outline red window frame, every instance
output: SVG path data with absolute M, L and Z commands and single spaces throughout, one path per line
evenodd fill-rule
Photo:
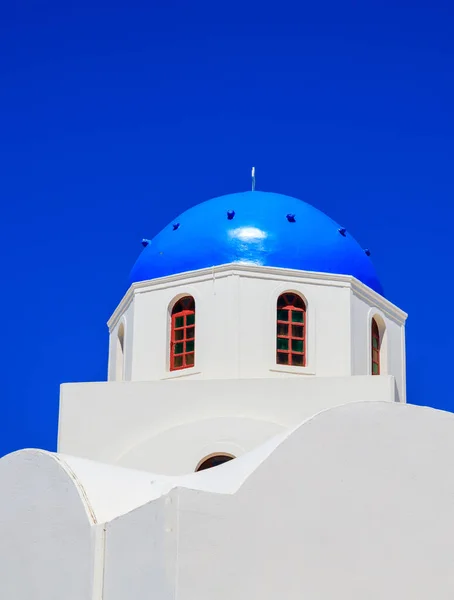
M 171 315 L 170 357 L 170 370 L 174 371 L 193 367 L 195 363 L 195 303 L 194 298 L 190 296 L 182 297 L 174 306 Z
M 306 333 L 307 321 L 306 306 L 303 299 L 297 294 L 293 293 L 284 293 L 278 298 L 277 305 L 276 353 L 276 362 L 281 365 L 306 367 Z
M 378 325 L 375 319 L 372 319 L 371 328 L 371 367 L 372 375 L 380 375 L 380 334 Z

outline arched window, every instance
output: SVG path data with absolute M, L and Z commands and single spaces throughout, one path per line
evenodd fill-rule
M 122 381 L 124 378 L 124 325 L 122 322 L 119 326 L 117 334 L 116 360 L 116 371 L 115 376 L 117 381 Z
M 214 467 L 218 466 L 235 458 L 234 456 L 225 454 L 216 454 L 206 458 L 201 461 L 196 469 L 196 472 L 208 469 Z
M 376 320 L 372 318 L 371 327 L 371 369 L 372 375 L 380 375 L 380 344 L 381 346 L 380 333 L 379 328 Z
M 298 295 L 294 293 L 284 293 L 278 298 L 277 305 L 277 334 L 276 357 L 277 364 L 296 366 L 306 366 L 306 307 L 302 298 Z
M 187 296 L 182 298 L 174 305 L 171 315 L 170 361 L 170 370 L 178 370 L 193 367 L 195 363 L 195 305 L 194 298 Z

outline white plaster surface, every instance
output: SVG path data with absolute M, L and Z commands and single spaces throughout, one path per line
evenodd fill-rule
M 380 357 L 380 374 L 391 374 L 395 377 L 398 396 L 401 402 L 406 402 L 406 391 L 405 370 L 406 366 L 405 355 L 405 326 L 388 315 L 378 308 L 371 305 L 362 297 L 352 292 L 351 304 L 352 324 L 352 375 L 371 374 L 371 324 L 373 316 L 380 324 L 380 334 L 382 338 Z M 383 323 L 383 330 L 380 323 Z
M 23 451 L 3 457 L 0 461 L 0 598 L 6 600 L 90 600 L 93 587 L 95 540 L 87 508 L 70 476 L 52 456 L 38 451 Z
M 172 490 L 162 526 L 168 535 L 166 551 L 168 572 L 167 587 L 161 582 L 157 588 L 164 596 L 190 600 L 216 597 L 221 600 L 258 598 L 272 600 L 276 598 L 330 600 L 334 598 L 353 600 L 399 598 L 449 600 L 454 593 L 452 558 L 454 551 L 454 520 L 452 514 L 452 499 L 454 495 L 454 415 L 429 409 L 390 403 L 360 403 L 341 406 L 318 414 L 289 435 L 256 467 L 236 493 L 216 494 L 182 488 Z M 120 551 L 128 556 L 135 542 L 118 525 L 107 528 L 107 547 L 113 548 L 106 561 L 108 600 L 122 600 L 125 596 L 117 591 L 128 574 L 120 570 Z M 146 600 L 149 589 L 156 589 L 156 572 L 142 557 L 152 557 L 156 537 L 146 535 L 147 542 L 141 542 L 140 588 L 135 588 L 135 600 Z M 126 516 L 125 521 L 137 531 L 153 518 L 147 507 Z M 215 469 L 218 474 L 235 468 L 234 461 Z M 135 580 L 139 569 L 135 560 L 130 565 Z M 176 588 L 173 596 L 172 579 Z
M 193 472 L 202 458 L 214 453 L 227 453 L 240 456 L 280 432 L 293 427 L 321 410 L 348 402 L 385 400 L 392 402 L 396 400 L 394 378 L 390 376 L 358 377 L 290 377 L 279 379 L 181 380 L 170 381 L 90 383 L 62 385 L 61 397 L 58 452 L 131 468 L 172 475 Z
M 109 363 L 109 381 L 116 381 L 115 360 L 117 330 L 122 319 L 126 318 L 125 363 L 125 380 L 146 381 L 177 377 L 205 379 L 254 378 L 284 377 L 290 374 L 328 376 L 370 375 L 369 309 L 383 315 L 388 330 L 387 363 L 384 373 L 395 375 L 401 401 L 405 401 L 404 372 L 404 344 L 402 332 L 407 315 L 388 301 L 351 277 L 244 265 L 225 265 L 133 285 L 109 321 L 111 339 Z M 277 298 L 286 291 L 295 291 L 305 299 L 307 306 L 307 367 L 283 367 L 276 364 L 275 347 Z M 170 309 L 175 299 L 183 295 L 193 295 L 196 307 L 196 362 L 194 368 L 175 372 L 169 372 L 169 343 Z
M 454 496 L 454 414 L 393 402 L 357 402 L 324 410 L 292 429 L 287 429 L 239 458 L 214 469 L 178 477 L 139 472 L 34 450 L 19 451 L 0 460 L 0 598 L 48 600 L 148 600 L 150 596 L 169 600 L 274 598 L 330 600 L 334 597 L 347 600 L 398 598 L 449 600 L 453 595 L 454 520 L 451 507 Z

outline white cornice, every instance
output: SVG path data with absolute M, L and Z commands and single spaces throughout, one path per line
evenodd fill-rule
M 131 303 L 135 295 L 172 287 L 190 282 L 192 284 L 218 278 L 235 275 L 241 277 L 273 279 L 277 281 L 283 281 L 311 284 L 350 288 L 356 296 L 380 309 L 386 315 L 401 324 L 406 320 L 407 314 L 370 288 L 351 276 L 326 273 L 304 271 L 282 268 L 233 263 L 171 275 L 165 277 L 139 282 L 132 284 L 108 321 L 109 330 L 113 329 L 122 315 Z
M 388 317 L 401 325 L 406 321 L 408 314 L 376 292 L 353 277 L 351 279 L 352 284 L 351 285 L 352 292 L 359 298 L 372 305 L 378 308 Z

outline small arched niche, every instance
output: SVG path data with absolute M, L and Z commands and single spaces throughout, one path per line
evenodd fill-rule
M 124 380 L 124 338 L 125 332 L 124 323 L 122 322 L 118 328 L 117 336 L 116 359 L 116 381 L 120 381 Z
M 228 454 L 219 453 L 217 454 L 213 454 L 206 457 L 200 461 L 195 471 L 197 472 L 215 467 L 225 463 L 235 458 L 235 456 Z

